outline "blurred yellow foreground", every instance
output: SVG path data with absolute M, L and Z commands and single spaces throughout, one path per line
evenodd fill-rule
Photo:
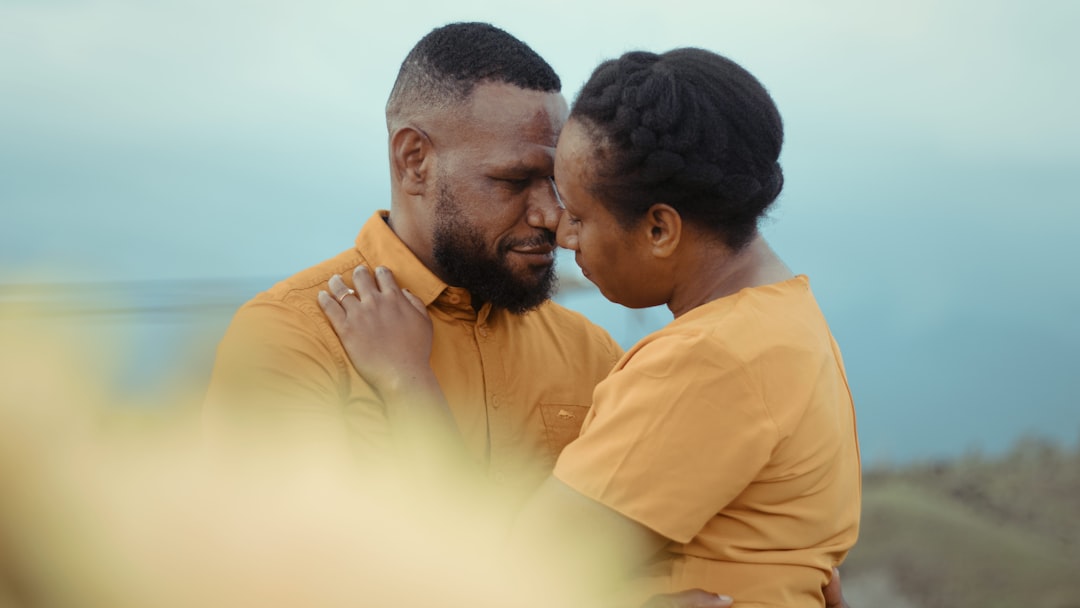
M 0 324 L 0 607 L 103 608 L 362 606 L 565 606 L 568 598 L 537 594 L 540 587 L 522 581 L 490 558 L 496 533 L 490 506 L 478 504 L 468 496 L 426 492 L 399 479 L 361 475 L 348 464 L 317 453 L 279 453 L 259 448 L 257 462 L 233 468 L 209 464 L 199 447 L 198 408 L 202 387 L 190 387 L 125 403 L 101 379 L 110 354 L 107 346 L 46 335 L 41 325 Z

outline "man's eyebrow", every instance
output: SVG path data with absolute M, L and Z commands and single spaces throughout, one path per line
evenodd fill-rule
M 538 164 L 531 164 L 518 162 L 512 164 L 498 165 L 492 166 L 490 170 L 496 172 L 518 175 L 524 175 L 545 174 L 549 173 L 549 168 Z

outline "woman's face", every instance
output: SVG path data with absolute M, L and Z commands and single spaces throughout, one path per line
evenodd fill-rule
M 602 202 L 594 198 L 588 187 L 595 172 L 596 146 L 588 131 L 577 121 L 572 119 L 565 125 L 559 138 L 555 156 L 554 174 L 558 195 L 564 208 L 557 228 L 557 241 L 560 246 L 575 252 L 575 260 L 586 278 L 593 282 L 608 300 L 633 308 L 647 307 L 665 303 L 665 299 L 656 293 L 656 283 L 649 274 L 655 265 L 648 246 L 645 227 L 625 229 Z

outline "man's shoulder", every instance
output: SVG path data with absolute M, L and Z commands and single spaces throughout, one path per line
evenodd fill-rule
M 356 248 L 350 248 L 333 257 L 316 264 L 280 281 L 267 290 L 256 295 L 248 304 L 262 303 L 267 304 L 275 303 L 298 308 L 319 311 L 316 296 L 319 290 L 326 290 L 329 279 L 336 274 L 347 275 L 365 259 Z
M 281 379 L 298 378 L 305 383 L 332 387 L 342 371 L 346 369 L 347 361 L 336 335 L 318 304 L 317 293 L 333 275 L 354 267 L 362 257 L 356 249 L 350 249 L 282 280 L 245 303 L 237 310 L 217 347 L 214 378 L 216 382 L 237 382 L 238 377 L 246 386 L 253 384 L 272 385 L 284 392 L 292 388 L 283 387 Z
M 350 249 L 280 281 L 243 304 L 234 315 L 224 337 L 223 345 L 229 343 L 270 346 L 284 341 L 317 342 L 332 344 L 337 340 L 318 303 L 317 292 L 326 289 L 327 281 L 335 274 L 346 274 L 362 261 L 362 255 L 355 249 Z

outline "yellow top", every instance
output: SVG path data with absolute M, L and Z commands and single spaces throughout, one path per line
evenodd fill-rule
M 355 371 L 315 297 L 334 273 L 351 285 L 353 268 L 362 263 L 389 267 L 401 287 L 409 289 L 426 303 L 435 328 L 431 362 L 470 454 L 486 465 L 489 477 L 517 496 L 527 494 L 549 474 L 562 447 L 577 436 L 595 385 L 606 376 L 622 352 L 609 336 L 582 316 L 551 302 L 520 316 L 486 304 L 474 311 L 468 291 L 446 285 L 421 263 L 386 224 L 386 211 L 377 212 L 364 226 L 355 241 L 357 246 L 281 282 L 239 308 L 220 345 L 204 410 L 204 428 L 212 444 L 236 441 L 236 434 L 268 429 L 293 437 L 305 436 L 323 443 L 335 440 L 363 459 L 384 459 L 390 433 L 383 404 Z
M 637 344 L 623 356 L 609 377 L 598 386 L 581 435 L 560 456 L 553 475 L 570 487 L 669 538 L 670 559 L 660 563 L 662 585 L 671 591 L 696 587 L 732 595 L 740 606 L 823 606 L 822 586 L 856 540 L 860 509 L 860 466 L 853 405 L 839 351 L 803 275 L 781 283 L 744 290 L 693 309 Z

